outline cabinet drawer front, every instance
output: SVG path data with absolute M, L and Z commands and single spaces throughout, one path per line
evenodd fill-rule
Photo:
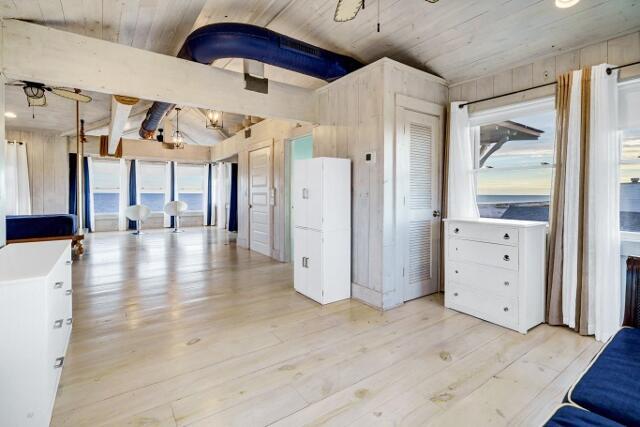
M 489 224 L 482 224 L 466 222 L 454 222 L 448 222 L 448 233 L 450 236 L 467 239 L 517 246 L 518 242 L 518 229 L 514 227 Z
M 446 276 L 447 282 L 451 282 L 467 286 L 478 291 L 486 291 L 509 297 L 517 297 L 518 293 L 518 275 L 517 271 L 478 264 L 454 262 L 447 262 L 446 269 Z
M 445 295 L 445 306 L 452 309 L 510 328 L 517 329 L 518 315 L 518 311 L 517 300 L 500 296 L 486 292 L 479 292 L 464 286 L 448 283 Z
M 510 246 L 487 243 L 461 239 L 450 238 L 448 244 L 448 253 L 449 261 L 465 261 L 504 268 L 517 271 L 518 269 L 518 248 Z

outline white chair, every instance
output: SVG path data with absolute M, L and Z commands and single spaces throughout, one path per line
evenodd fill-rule
M 182 214 L 188 209 L 188 205 L 183 201 L 170 201 L 165 204 L 164 209 L 164 213 L 175 218 L 174 226 L 175 225 L 173 232 L 178 233 L 184 231 L 179 229 L 179 219 Z
M 151 210 L 147 206 L 143 205 L 133 205 L 126 208 L 125 212 L 125 216 L 129 219 L 136 222 L 136 230 L 131 234 L 138 235 L 143 234 L 141 230 L 141 226 L 142 222 L 146 220 L 151 214 Z

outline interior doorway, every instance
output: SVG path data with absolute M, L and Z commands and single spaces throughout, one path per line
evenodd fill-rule
M 439 278 L 440 236 L 440 149 L 442 142 L 442 126 L 441 117 L 398 107 L 397 112 L 397 195 L 396 226 L 397 224 L 399 258 L 401 262 L 401 281 L 403 285 L 403 300 L 406 301 L 424 296 L 438 291 Z
M 267 256 L 271 256 L 271 238 L 272 228 L 270 195 L 271 187 L 271 182 L 272 148 L 269 146 L 255 150 L 249 152 L 249 245 L 251 250 L 255 251 Z
M 294 213 L 295 207 L 293 202 L 292 191 L 294 187 L 295 177 L 294 173 L 295 169 L 293 166 L 295 161 L 313 158 L 313 139 L 311 134 L 309 134 L 290 140 L 289 147 L 289 161 L 287 166 L 289 173 L 288 191 L 290 196 L 289 200 L 287 238 L 289 245 L 289 259 L 294 252 L 294 226 L 295 222 L 294 218 L 295 212 Z

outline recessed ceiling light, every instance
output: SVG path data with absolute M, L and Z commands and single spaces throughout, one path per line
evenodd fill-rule
M 573 6 L 577 4 L 580 0 L 555 0 L 555 3 L 556 7 L 561 8 L 568 8 Z
M 8 111 L 4 113 L 4 116 L 7 118 L 16 118 L 17 116 L 14 112 Z

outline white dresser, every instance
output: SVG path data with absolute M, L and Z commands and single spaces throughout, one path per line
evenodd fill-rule
M 72 326 L 71 250 L 69 241 L 50 241 L 46 242 L 11 244 L 0 249 L 0 425 L 4 427 L 49 426 L 50 419 Z
M 482 219 L 459 220 L 452 219 L 445 219 L 445 306 L 523 333 L 544 321 L 545 293 L 545 281 L 546 223 L 527 221 Z
M 351 232 L 350 228 L 351 210 L 350 160 L 334 158 L 314 158 L 295 161 L 294 167 L 293 196 L 294 234 L 293 239 L 294 255 L 292 260 L 294 264 L 294 286 L 297 291 L 320 303 L 325 304 L 348 298 L 351 294 Z

